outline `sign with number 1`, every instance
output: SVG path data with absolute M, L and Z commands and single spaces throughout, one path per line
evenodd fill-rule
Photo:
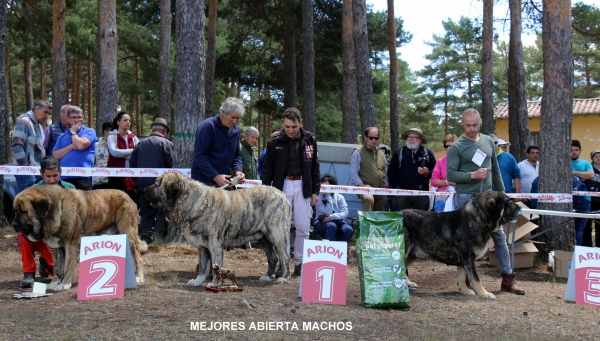
M 109 298 L 119 298 L 124 296 L 124 289 L 137 286 L 135 279 L 131 254 L 128 242 L 127 235 L 109 235 L 82 237 L 81 241 L 80 254 L 78 294 L 77 299 L 82 300 Z
M 302 269 L 302 301 L 307 302 L 342 305 L 346 305 L 346 281 L 347 259 L 347 242 L 339 242 L 306 240 L 304 244 L 303 262 Z

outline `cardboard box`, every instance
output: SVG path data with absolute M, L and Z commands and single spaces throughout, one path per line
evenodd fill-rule
M 529 242 L 527 242 L 522 244 L 515 248 L 515 254 L 513 268 L 516 269 L 525 268 L 529 268 L 533 267 L 534 258 L 534 254 L 538 251 L 534 244 Z M 489 264 L 491 265 L 498 266 L 498 261 L 494 250 L 489 250 Z M 511 247 L 509 244 L 509 255 L 512 261 L 511 251 Z
M 573 256 L 573 252 L 558 251 L 554 251 L 554 266 L 553 270 L 554 272 L 554 276 L 560 278 L 568 278 L 568 274 L 569 266 Z
M 529 220 L 539 218 L 539 215 L 521 214 L 516 222 L 516 226 L 512 223 L 503 225 L 503 229 L 507 237 L 507 241 L 509 252 L 510 253 L 512 242 L 513 244 L 513 234 L 515 243 L 519 241 L 524 241 L 531 237 L 531 232 L 539 227 Z M 513 267 L 514 269 L 523 268 L 528 268 L 533 267 L 534 253 L 538 252 L 537 248 L 534 244 L 534 242 L 526 242 L 515 248 L 515 257 Z M 494 250 L 494 244 L 492 239 L 488 240 L 489 258 L 489 264 L 498 266 L 498 262 Z M 523 203 L 517 202 L 518 205 L 524 208 L 527 208 Z

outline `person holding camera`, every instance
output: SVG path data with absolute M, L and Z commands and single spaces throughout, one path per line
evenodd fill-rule
M 320 192 L 318 201 L 315 206 L 316 213 L 313 225 L 315 229 L 324 239 L 332 241 L 342 241 L 349 242 L 353 235 L 354 231 L 352 227 L 345 220 L 349 213 L 345 199 L 341 194 L 333 193 Z M 325 174 L 321 179 L 321 185 L 338 185 L 337 178 L 329 174 Z
M 416 128 L 412 128 L 401 133 L 401 138 L 406 140 L 406 145 L 399 148 L 393 153 L 390 165 L 388 171 L 388 177 L 391 188 L 422 191 L 428 191 L 431 177 L 436 164 L 435 156 L 431 150 L 421 145 L 427 144 L 427 139 L 420 129 Z M 399 211 L 412 208 L 413 209 L 428 210 L 430 206 L 428 195 L 411 195 L 407 196 L 396 196 L 395 201 L 395 209 Z

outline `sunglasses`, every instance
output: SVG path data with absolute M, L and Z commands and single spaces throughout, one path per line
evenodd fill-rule
M 450 147 L 450 145 L 444 145 L 444 147 L 445 149 Z
M 379 140 L 379 137 L 377 137 L 367 136 L 369 140 Z

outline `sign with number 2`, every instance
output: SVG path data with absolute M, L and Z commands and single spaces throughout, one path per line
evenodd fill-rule
M 342 305 L 346 305 L 346 281 L 347 259 L 347 242 L 338 242 L 306 240 L 304 244 L 304 249 L 302 271 L 302 301 L 307 302 Z
M 85 237 L 81 238 L 79 273 L 78 295 L 76 299 L 83 300 L 110 298 L 119 298 L 124 296 L 124 289 L 137 286 L 136 284 L 132 260 L 127 235 L 108 235 Z M 133 276 L 133 282 L 130 281 Z

